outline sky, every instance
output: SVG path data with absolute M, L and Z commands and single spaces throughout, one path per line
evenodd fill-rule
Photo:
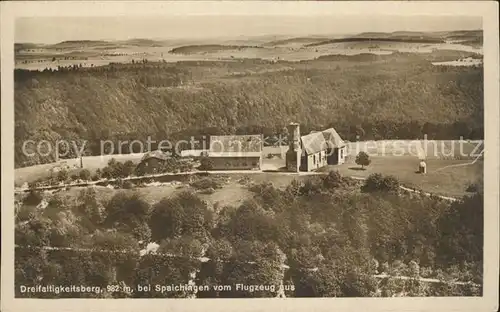
M 15 28 L 15 42 L 22 43 L 55 43 L 67 40 L 124 40 L 133 38 L 166 39 L 232 38 L 250 36 L 277 35 L 295 36 L 349 34 L 364 32 L 421 31 L 471 30 L 482 29 L 482 17 L 462 16 L 378 16 L 342 15 L 298 16 L 246 15 L 242 16 L 230 15 L 222 16 L 210 15 L 208 16 L 188 16 L 108 17 L 41 17 L 17 18 Z

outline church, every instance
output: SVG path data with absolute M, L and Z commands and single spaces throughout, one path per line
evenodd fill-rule
M 328 165 L 338 165 L 345 163 L 346 151 L 346 145 L 334 128 L 330 128 L 322 131 L 313 131 L 306 135 L 301 136 L 300 131 L 300 125 L 297 123 L 290 123 L 288 126 L 288 136 L 289 148 L 286 154 L 286 166 L 287 170 L 292 172 L 307 171 L 313 171 Z

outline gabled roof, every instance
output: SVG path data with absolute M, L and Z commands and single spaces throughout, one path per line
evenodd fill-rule
M 170 156 L 169 154 L 161 152 L 162 151 L 157 150 L 156 151 L 152 151 L 147 153 L 142 157 L 141 162 L 148 159 L 152 158 L 156 158 L 161 160 L 165 160 L 169 158 Z
M 320 132 L 313 132 L 307 135 L 301 136 L 302 148 L 307 154 L 312 154 L 317 153 L 321 151 L 327 150 L 329 148 L 339 148 L 345 146 L 344 142 L 334 128 L 330 128 Z
M 338 148 L 342 147 L 346 145 L 337 132 L 334 128 L 331 128 L 327 129 L 322 132 L 327 143 L 331 148 Z
M 263 140 L 261 135 L 230 135 L 228 136 L 210 136 L 210 147 L 208 153 L 210 157 L 260 157 L 262 153 Z
M 302 136 L 301 139 L 302 145 L 302 149 L 308 154 L 312 154 L 317 153 L 323 150 L 326 150 L 328 146 L 327 145 L 324 136 L 322 132 L 314 132 L 307 135 Z

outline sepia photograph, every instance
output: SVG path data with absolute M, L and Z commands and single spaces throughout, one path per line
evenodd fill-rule
M 263 13 L 256 4 L 253 11 L 188 14 L 125 15 L 111 12 L 93 15 L 66 14 L 12 17 L 10 86 L 13 102 L 2 100 L 2 119 L 11 119 L 11 147 L 2 144 L 2 163 L 5 148 L 12 156 L 9 193 L 2 188 L 2 216 L 6 208 L 12 241 L 13 266 L 1 272 L 11 271 L 12 281 L 1 283 L 17 299 L 85 299 L 186 298 L 197 299 L 306 298 L 386 298 L 485 297 L 485 242 L 486 210 L 494 209 L 493 218 L 498 215 L 498 93 L 486 103 L 486 68 L 492 67 L 498 76 L 498 63 L 486 63 L 485 17 L 481 14 L 400 14 L 317 10 L 312 14 Z M 485 122 L 489 115 L 496 125 L 490 133 Z M 6 68 L 2 62 L 2 97 Z M 491 274 L 499 278 L 497 262 Z M 4 193 L 13 198 L 5 205 Z

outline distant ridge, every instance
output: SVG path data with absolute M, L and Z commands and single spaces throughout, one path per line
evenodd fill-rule
M 85 46 L 83 47 L 96 46 L 102 46 L 113 45 L 113 43 L 111 42 L 106 41 L 102 40 L 67 40 L 69 41 L 64 41 L 51 45 L 47 46 L 47 48 L 69 48 L 80 47 Z
M 176 54 L 183 54 L 202 53 L 206 53 L 222 51 L 229 50 L 235 50 L 253 48 L 257 49 L 260 48 L 264 48 L 261 46 L 257 46 L 235 45 L 228 45 L 210 44 L 205 45 L 188 45 L 175 48 L 170 50 L 169 53 Z
M 151 39 L 137 38 L 133 38 L 128 40 L 120 41 L 120 42 L 128 45 L 141 46 L 159 47 L 163 46 L 164 42 L 156 40 Z
M 441 39 L 435 38 L 401 38 L 369 37 L 353 37 L 349 38 L 333 39 L 305 45 L 307 47 L 319 46 L 333 43 L 352 42 L 375 41 L 398 42 L 426 43 L 444 43 L 445 41 Z
M 292 38 L 279 40 L 276 40 L 265 43 L 263 46 L 269 46 L 284 45 L 294 43 L 305 43 L 305 44 L 309 43 L 313 43 L 315 42 L 329 40 L 329 38 L 325 37 L 296 37 Z

